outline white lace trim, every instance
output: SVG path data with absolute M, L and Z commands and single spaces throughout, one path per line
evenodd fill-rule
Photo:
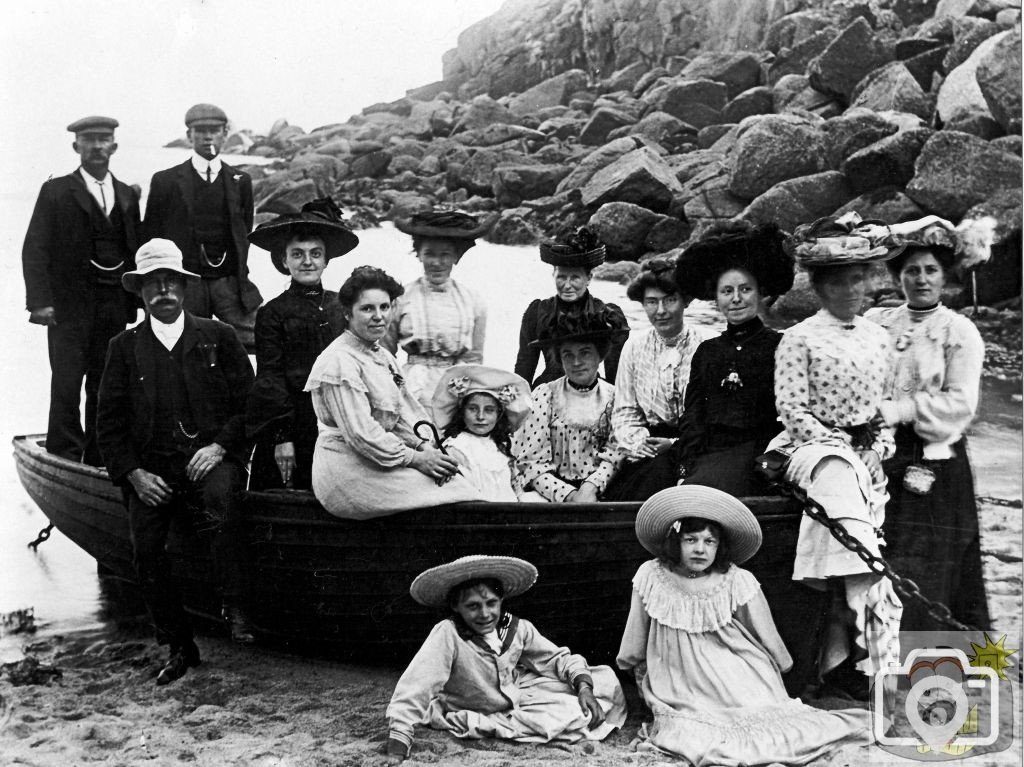
M 670 571 L 657 560 L 650 560 L 639 568 L 633 580 L 633 586 L 639 595 L 649 616 L 654 620 L 667 627 L 693 633 L 700 633 L 719 629 L 732 621 L 734 612 L 753 598 L 761 587 L 754 575 L 732 564 L 721 583 L 706 591 L 694 593 L 683 590 L 681 576 Z

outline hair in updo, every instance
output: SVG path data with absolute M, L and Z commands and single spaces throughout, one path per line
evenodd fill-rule
M 490 589 L 499 598 L 504 599 L 505 591 L 503 583 L 499 580 L 495 578 L 485 577 L 481 577 L 464 581 L 456 585 L 450 589 L 447 595 L 446 602 L 451 610 L 454 612 L 457 605 L 463 598 L 467 592 L 480 586 L 484 586 Z
M 953 248 L 940 245 L 916 245 L 910 245 L 900 254 L 886 262 L 886 267 L 893 278 L 898 282 L 903 268 L 909 258 L 923 251 L 931 253 L 938 264 L 942 267 L 944 275 L 947 279 L 954 274 L 954 268 L 956 264 L 956 254 Z
M 392 302 L 404 293 L 404 289 L 402 285 L 381 269 L 369 265 L 356 267 L 338 291 L 339 304 L 349 313 L 364 291 L 377 289 L 387 292 Z
M 675 265 L 674 261 L 666 258 L 653 258 L 641 264 L 641 270 L 638 274 L 629 284 L 626 292 L 629 299 L 642 303 L 647 290 L 651 288 L 658 288 L 666 294 L 678 294 L 686 304 L 691 300 L 692 296 L 683 293 L 677 283 Z
M 660 559 L 672 565 L 679 565 L 681 561 L 680 548 L 683 535 L 708 529 L 719 540 L 715 558 L 709 569 L 725 573 L 731 564 L 731 555 L 729 542 L 721 525 L 714 521 L 699 517 L 684 517 L 677 521 L 668 531 L 662 545 L 662 551 Z M 676 531 L 676 523 L 679 529 Z

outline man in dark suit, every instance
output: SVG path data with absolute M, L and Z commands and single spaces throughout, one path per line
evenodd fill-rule
M 227 116 L 220 108 L 209 104 L 197 104 L 188 110 L 185 117 L 188 138 L 194 149 L 192 156 L 182 164 L 155 174 L 151 181 L 144 222 L 145 239 L 164 238 L 174 241 L 183 254 L 185 267 L 201 276 L 202 282 L 188 291 L 185 309 L 195 316 L 209 318 L 214 316 L 233 326 L 246 347 L 252 349 L 255 311 L 263 301 L 259 291 L 250 280 L 247 263 L 248 245 L 247 236 L 252 228 L 254 211 L 251 177 L 221 161 L 219 155 L 227 135 Z
M 224 612 L 236 641 L 254 641 L 243 608 L 248 591 L 244 532 L 241 525 L 241 502 L 247 476 L 245 467 L 250 445 L 245 435 L 245 403 L 254 378 L 249 359 L 232 329 L 219 321 L 197 318 L 183 310 L 187 283 L 199 284 L 199 276 L 182 268 L 182 255 L 171 240 L 153 239 L 137 251 L 137 269 L 122 275 L 125 289 L 141 295 L 148 319 L 111 340 L 99 393 L 98 440 L 111 479 L 125 489 L 138 581 L 155 626 L 158 642 L 170 645 L 170 656 L 157 678 L 157 685 L 171 682 L 199 663 L 199 653 L 171 573 L 165 545 L 172 520 L 192 523 L 196 531 L 211 535 L 211 552 L 223 586 Z
M 27 232 L 22 253 L 29 322 L 46 326 L 52 379 L 46 446 L 49 453 L 98 466 L 102 462 L 95 441 L 96 400 L 108 341 L 136 318 L 135 298 L 121 287 L 121 274 L 133 268 L 140 224 L 138 192 L 113 177 L 109 171 L 109 158 L 117 149 L 113 133 L 119 122 L 109 117 L 90 116 L 70 124 L 67 129 L 76 135 L 72 147 L 82 160 L 79 168 L 71 174 L 48 180 L 41 188 Z M 86 393 L 84 430 L 81 421 L 80 402 L 83 379 Z

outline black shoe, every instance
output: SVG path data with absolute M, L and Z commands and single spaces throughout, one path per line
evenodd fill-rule
M 241 644 L 251 644 L 255 642 L 255 637 L 252 626 L 244 610 L 236 605 L 225 603 L 222 608 L 222 616 L 229 626 L 232 640 Z
M 156 685 L 163 686 L 183 677 L 189 668 L 198 666 L 201 662 L 198 649 L 195 644 L 191 642 L 184 647 L 172 648 L 167 661 L 161 669 L 156 678 Z

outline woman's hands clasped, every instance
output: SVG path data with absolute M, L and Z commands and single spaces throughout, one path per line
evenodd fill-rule
M 427 443 L 423 443 L 414 454 L 409 466 L 440 483 L 448 480 L 458 472 L 459 466 L 456 460 Z

